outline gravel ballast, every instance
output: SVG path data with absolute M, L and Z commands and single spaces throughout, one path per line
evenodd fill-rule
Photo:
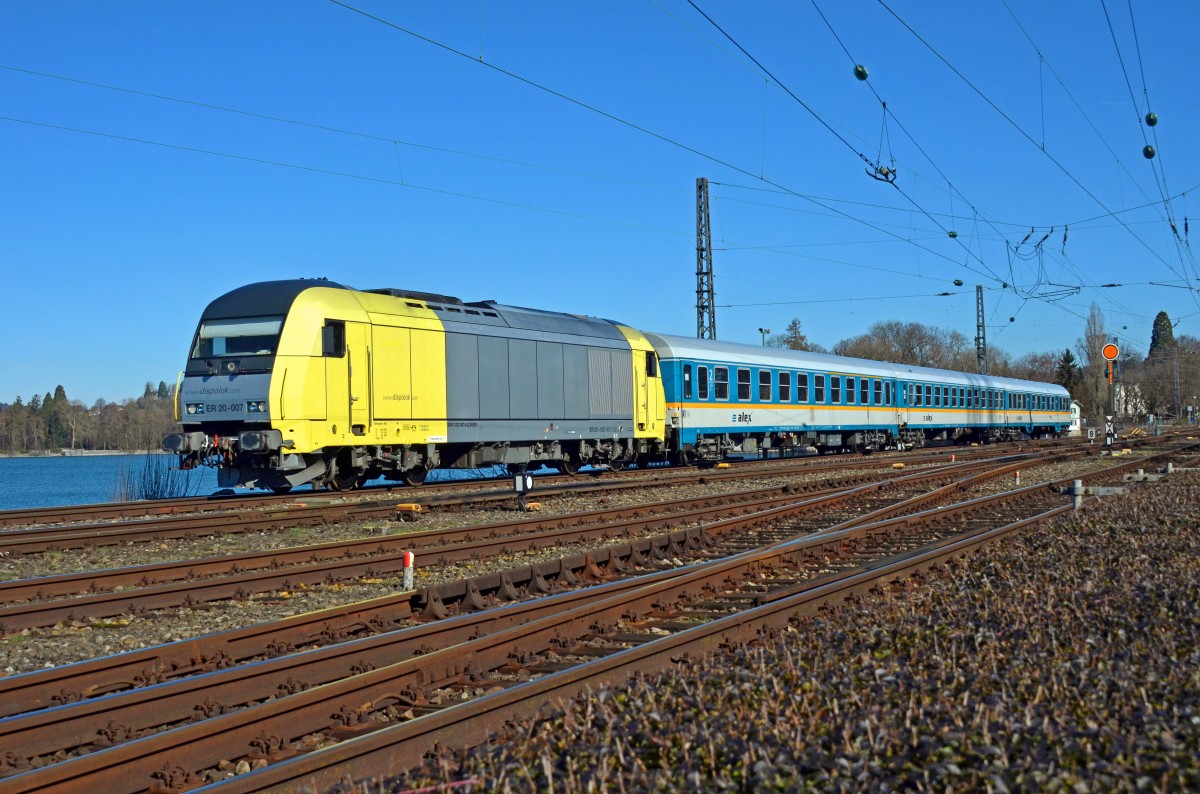
M 642 678 L 566 705 L 565 713 L 468 755 L 459 767 L 445 767 L 363 791 L 457 782 L 469 791 L 617 792 L 694 790 L 699 791 L 1173 791 L 1200 790 L 1200 476 L 1187 474 L 1104 501 L 1054 524 L 1015 536 L 916 588 L 833 610 L 759 644 L 684 664 L 658 677 Z
M 60 625 L 43 629 L 28 629 L 0 639 L 0 676 L 17 674 L 274 620 L 402 591 L 400 576 L 383 576 L 371 580 L 317 586 L 290 592 L 254 596 L 245 601 L 214 602 L 199 609 L 161 612 Z M 479 510 L 428 512 L 417 522 L 383 521 L 349 522 L 323 527 L 296 527 L 267 532 L 241 533 L 10 557 L 0 560 L 0 579 L 13 579 L 237 553 L 449 527 L 464 527 L 514 518 L 512 506 Z M 830 476 L 822 472 L 805 472 L 779 476 L 766 475 L 733 483 L 720 481 L 662 488 L 639 489 L 600 496 L 559 496 L 543 501 L 542 516 L 780 486 L 785 484 L 821 482 Z M 571 545 L 534 552 L 499 555 L 475 562 L 417 570 L 417 587 L 427 586 L 530 564 L 607 545 L 610 541 Z M 1025 483 L 1056 479 L 1112 465 L 1112 461 L 1092 458 L 1031 467 L 1025 474 Z M 1003 478 L 983 483 L 972 492 L 977 496 L 1011 488 L 1012 479 Z

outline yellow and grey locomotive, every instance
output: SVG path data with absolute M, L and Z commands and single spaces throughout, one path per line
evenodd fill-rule
M 550 466 L 572 471 L 585 464 L 620 465 L 662 458 L 664 399 L 656 354 L 641 332 L 606 320 L 391 289 L 359 291 L 320 279 L 254 283 L 217 298 L 204 310 L 176 396 L 182 432 L 165 437 L 164 448 L 179 454 L 183 466 L 216 465 L 219 485 L 285 489 L 305 483 L 347 490 L 379 476 L 419 484 L 433 467 Z

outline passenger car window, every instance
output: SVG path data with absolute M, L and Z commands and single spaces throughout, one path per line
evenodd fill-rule
M 709 371 L 707 366 L 700 366 L 697 371 L 698 383 L 698 395 L 700 400 L 709 400 Z
M 797 373 L 797 396 L 798 402 L 805 403 L 809 402 L 809 375 L 806 373 Z
M 778 379 L 779 400 L 782 402 L 791 402 L 791 376 L 789 372 L 778 372 Z
M 845 395 L 847 404 L 852 404 L 855 402 L 856 394 L 856 382 L 855 378 L 847 377 L 846 380 L 846 390 Z
M 714 397 L 718 400 L 729 400 L 729 395 L 728 368 L 724 367 L 716 367 L 714 371 Z
M 814 375 L 814 402 L 822 405 L 825 401 L 825 375 Z
M 771 401 L 772 373 L 768 370 L 759 370 L 759 401 Z
M 751 399 L 751 374 L 749 369 L 743 368 L 737 368 L 737 388 L 738 400 L 747 401 Z
M 833 404 L 837 404 L 841 403 L 841 378 L 838 376 L 830 376 L 830 402 Z

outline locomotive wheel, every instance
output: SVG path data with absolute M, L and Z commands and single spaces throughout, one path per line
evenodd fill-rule
M 619 472 L 625 468 L 627 461 L 622 458 L 613 458 L 609 460 L 608 465 L 610 471 Z
M 405 471 L 403 475 L 403 479 L 405 483 L 411 486 L 419 486 L 424 484 L 429 470 L 421 466 L 417 466 Z
M 289 493 L 292 489 L 292 485 L 285 485 L 283 486 L 272 486 L 270 489 L 273 493 L 278 494 L 284 494 Z
M 570 476 L 575 476 L 578 472 L 580 466 L 580 462 L 577 456 L 569 455 L 560 460 L 557 465 L 561 473 Z
M 348 455 L 343 454 L 331 459 L 329 467 L 329 472 L 326 482 L 328 487 L 332 490 L 341 492 L 352 490 L 360 486 L 360 477 L 351 464 Z

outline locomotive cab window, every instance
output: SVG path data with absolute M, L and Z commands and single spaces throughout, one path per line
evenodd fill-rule
M 201 320 L 192 357 L 196 359 L 227 356 L 275 355 L 284 318 L 280 316 Z
M 758 378 L 759 382 L 759 401 L 771 401 L 772 373 L 768 370 L 760 370 Z
M 714 397 L 718 400 L 729 400 L 729 379 L 728 368 L 724 367 L 716 367 L 714 371 Z
M 698 396 L 700 400 L 709 400 L 709 369 L 705 366 L 701 366 L 697 368 L 698 388 Z
M 658 377 L 658 362 L 656 354 L 652 351 L 646 351 L 646 377 Z
M 322 330 L 322 355 L 326 357 L 343 357 L 346 351 L 345 340 L 345 323 L 340 321 L 327 320 Z
M 682 373 L 683 383 L 683 397 L 686 401 L 692 399 L 692 365 L 684 365 Z

